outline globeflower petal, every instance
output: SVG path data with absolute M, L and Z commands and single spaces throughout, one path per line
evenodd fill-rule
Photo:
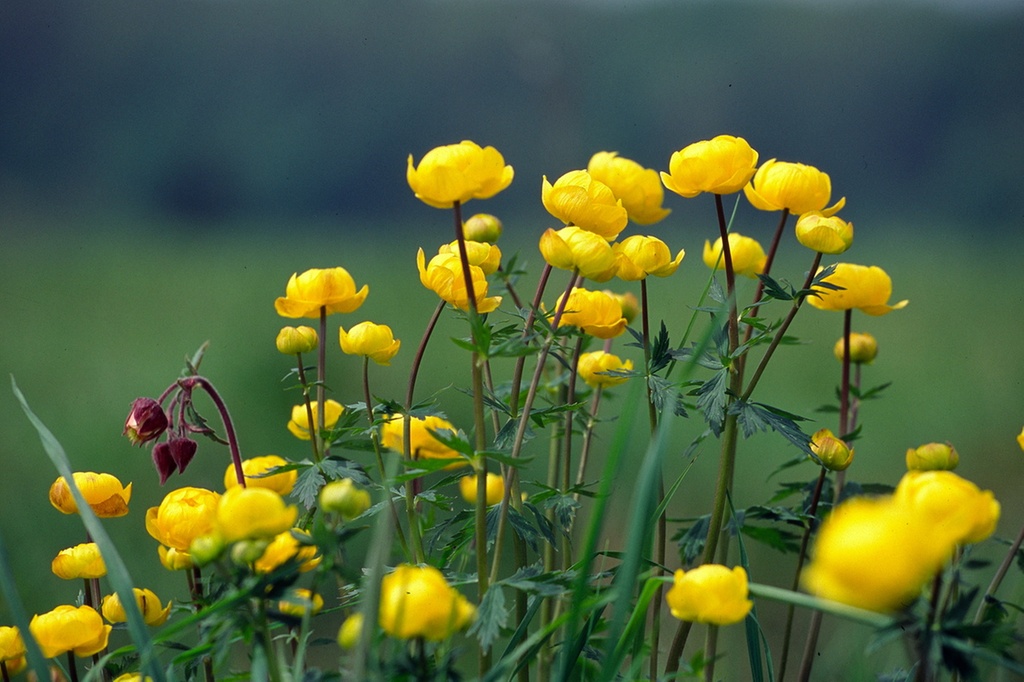
M 441 641 L 469 625 L 475 619 L 476 609 L 461 594 L 449 585 L 440 571 L 430 566 L 412 566 L 404 563 L 382 579 L 380 597 L 379 622 L 383 630 L 390 636 L 403 639 L 421 637 L 431 641 Z
M 44 657 L 52 658 L 71 651 L 78 657 L 87 657 L 99 652 L 106 647 L 111 629 L 111 625 L 104 625 L 102 618 L 96 610 L 88 606 L 61 605 L 48 612 L 35 615 L 30 622 L 30 632 L 39 645 Z
M 753 278 L 763 272 L 767 261 L 767 257 L 760 243 L 753 239 L 734 232 L 728 235 L 729 245 L 735 274 L 743 275 Z M 713 269 L 724 269 L 725 265 L 722 253 L 722 240 L 720 236 L 713 244 L 706 240 L 703 252 L 703 260 L 706 266 Z
M 884 315 L 894 310 L 901 309 L 909 303 L 905 300 L 890 306 L 887 302 L 892 292 L 891 279 L 885 271 L 876 266 L 867 266 L 844 263 L 840 263 L 835 266 L 835 271 L 823 281 L 840 288 L 828 289 L 824 287 L 813 287 L 815 294 L 808 297 L 808 302 L 811 306 L 823 310 L 839 311 L 857 309 L 874 316 Z
M 733 624 L 744 620 L 754 605 L 748 598 L 748 581 L 746 571 L 738 566 L 731 569 L 725 566 L 716 564 L 705 564 L 690 571 L 677 570 L 674 575 L 673 587 L 667 592 L 665 597 L 673 616 L 681 620 L 721 625 Z
M 828 216 L 818 211 L 812 211 L 800 215 L 795 226 L 795 230 L 798 241 L 803 245 L 815 251 L 825 254 L 837 255 L 844 252 L 853 244 L 854 230 L 853 224 L 845 221 L 836 216 Z
M 627 212 L 630 219 L 641 225 L 649 225 L 660 221 L 670 213 L 669 209 L 663 208 L 664 192 L 657 171 L 645 168 L 633 160 L 618 156 L 617 152 L 598 152 L 592 156 L 586 169 L 594 179 L 608 186 Z
M 684 197 L 691 198 L 701 193 L 730 194 L 738 191 L 746 185 L 755 174 L 758 155 L 743 138 L 726 135 L 720 135 L 712 139 L 696 142 L 672 154 L 668 173 L 662 172 L 661 179 L 666 188 Z
M 365 285 L 357 291 L 354 281 L 348 271 L 341 267 L 324 269 L 311 269 L 299 274 L 293 274 L 286 285 L 286 296 L 276 299 L 275 308 L 279 315 L 290 318 L 305 317 L 319 319 L 321 307 L 325 309 L 327 314 L 352 312 L 360 307 L 368 294 L 368 286 Z
M 463 141 L 457 144 L 436 147 L 425 154 L 418 165 L 414 165 L 413 156 L 409 155 L 407 165 L 407 182 L 417 198 L 431 206 L 438 208 L 451 208 L 455 202 L 463 203 L 474 198 L 481 199 L 490 198 L 510 185 L 514 176 L 514 170 L 510 165 L 506 165 L 502 156 L 494 147 L 482 147 L 471 141 Z
M 801 214 L 813 211 L 831 216 L 845 204 L 845 198 L 840 199 L 834 206 L 826 209 L 831 193 L 831 184 L 829 176 L 814 167 L 799 163 L 785 162 L 770 159 L 758 168 L 750 183 L 743 188 L 748 201 L 757 209 L 769 211 L 789 210 L 793 214 Z
M 102 518 L 120 517 L 128 514 L 128 504 L 131 497 L 132 483 L 124 487 L 117 477 L 107 473 L 75 472 L 73 476 L 76 486 L 95 514 Z M 70 489 L 63 477 L 59 477 L 50 487 L 49 498 L 52 505 L 65 514 L 73 514 L 78 512 L 78 508 Z
M 544 176 L 542 183 L 542 202 L 549 213 L 567 225 L 574 225 L 584 230 L 598 234 L 607 241 L 614 240 L 625 227 L 629 219 L 628 212 L 607 185 L 596 180 L 585 170 L 575 170 L 564 174 L 552 184 Z

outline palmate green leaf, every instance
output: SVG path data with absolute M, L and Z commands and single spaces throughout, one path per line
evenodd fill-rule
M 724 422 L 727 397 L 727 389 L 730 373 L 728 368 L 722 368 L 700 386 L 696 391 L 698 407 L 703 415 L 708 425 L 716 436 L 720 436 Z
M 707 538 L 707 534 L 710 527 L 710 514 L 695 518 L 693 525 L 683 531 L 681 535 L 677 534 L 681 560 L 684 565 L 690 565 L 703 553 Z
M 729 406 L 730 411 L 736 414 L 744 436 L 748 438 L 755 433 L 761 431 L 772 430 L 778 433 L 799 449 L 808 455 L 814 456 L 809 446 L 810 438 L 800 428 L 796 422 L 806 420 L 801 417 L 764 404 L 737 400 Z
M 499 583 L 534 596 L 551 597 L 562 595 L 568 592 L 576 575 L 575 570 L 561 571 L 555 571 L 544 573 L 541 564 L 536 564 L 519 569 L 513 576 L 499 582 Z
M 771 527 L 753 526 L 744 524 L 741 529 L 742 534 L 783 553 L 794 553 L 799 551 L 800 543 L 800 536 L 780 529 Z
M 490 586 L 477 608 L 476 618 L 469 630 L 468 634 L 476 636 L 482 651 L 487 652 L 500 633 L 508 618 L 508 609 L 506 605 L 504 591 L 499 583 Z
M 763 286 L 763 296 L 769 299 L 773 299 L 783 301 L 793 301 L 797 296 L 797 291 L 789 282 L 783 281 L 778 281 L 766 274 L 759 274 L 757 275 Z

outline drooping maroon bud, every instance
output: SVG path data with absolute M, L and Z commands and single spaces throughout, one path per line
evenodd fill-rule
M 195 455 L 197 448 L 197 442 L 187 438 L 170 438 L 169 440 L 159 443 L 153 448 L 152 457 L 160 479 L 160 484 L 163 485 L 170 476 L 177 469 L 178 473 L 182 473 Z
M 164 433 L 168 426 L 168 419 L 161 405 L 151 398 L 138 398 L 132 403 L 131 410 L 125 423 L 123 434 L 127 436 L 133 445 L 140 445 L 157 438 Z
M 152 453 L 152 458 L 158 473 L 160 483 L 162 486 L 175 470 L 176 466 L 171 453 L 171 448 L 169 443 L 165 441 L 154 446 Z

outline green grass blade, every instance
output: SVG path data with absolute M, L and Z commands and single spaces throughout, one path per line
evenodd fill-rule
M 0 592 L 3 596 L 8 606 L 14 624 L 19 630 L 25 645 L 29 668 L 41 680 L 49 679 L 49 673 L 46 661 L 37 643 L 30 635 L 29 620 L 17 589 L 12 571 L 11 571 L 6 548 L 2 535 L 0 535 Z

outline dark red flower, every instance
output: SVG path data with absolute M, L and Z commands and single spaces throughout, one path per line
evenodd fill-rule
M 140 445 L 157 438 L 164 433 L 168 426 L 168 420 L 165 412 L 158 402 L 150 398 L 138 398 L 132 403 L 131 410 L 125 422 L 123 434 L 127 436 L 133 445 Z

